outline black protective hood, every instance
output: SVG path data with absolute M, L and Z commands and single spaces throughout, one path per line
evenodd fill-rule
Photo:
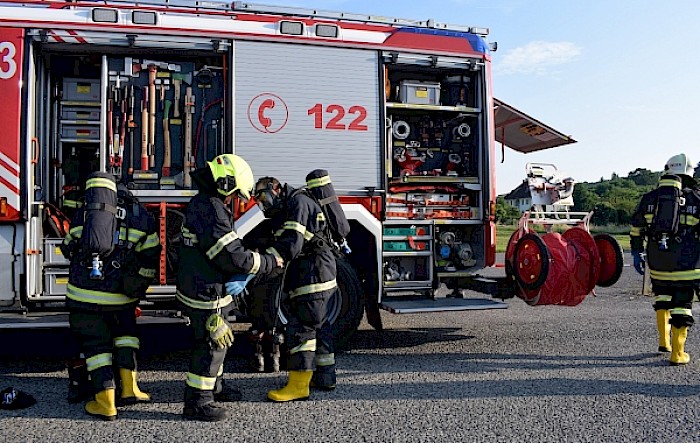
M 191 172 L 191 177 L 194 183 L 199 191 L 211 196 L 220 196 L 220 195 L 214 181 L 213 176 L 209 167 L 205 166 L 197 169 Z

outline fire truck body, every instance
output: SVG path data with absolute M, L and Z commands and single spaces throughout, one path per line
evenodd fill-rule
M 294 186 L 304 185 L 304 176 L 314 168 L 328 169 L 352 227 L 349 255 L 335 315 L 354 329 L 366 307 L 370 323 L 380 328 L 378 308 L 398 312 L 505 307 L 494 300 L 435 299 L 435 291 L 444 282 L 452 289 L 473 288 L 504 298 L 514 295 L 502 283 L 480 279 L 479 272 L 495 263 L 495 142 L 499 137 L 490 82 L 490 56 L 486 29 L 350 14 L 272 7 L 242 3 L 153 0 L 144 1 L 66 2 L 55 0 L 0 1 L 0 92 L 4 106 L 0 144 L 0 304 L 5 312 L 41 313 L 62 309 L 68 267 L 58 248 L 61 221 L 51 208 L 70 212 L 72 198 L 92 170 L 112 171 L 152 210 L 159 221 L 164 249 L 160 270 L 144 304 L 155 309 L 172 307 L 182 209 L 194 192 L 188 173 L 220 153 L 233 152 L 248 160 L 256 176 L 272 175 Z M 264 224 L 264 216 L 256 207 L 242 209 L 236 226 L 240 235 L 254 235 Z M 554 142 L 541 137 L 535 150 L 574 141 L 555 133 Z

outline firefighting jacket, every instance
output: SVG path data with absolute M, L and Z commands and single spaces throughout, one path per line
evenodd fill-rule
M 189 308 L 205 310 L 219 309 L 232 303 L 232 297 L 226 294 L 224 284 L 235 274 L 267 274 L 277 267 L 276 257 L 271 254 L 261 254 L 246 248 L 234 230 L 233 225 L 233 214 L 219 197 L 205 192 L 199 192 L 190 202 L 187 207 L 182 232 L 183 237 L 179 260 L 177 282 L 177 299 Z
M 630 240 L 632 252 L 642 252 L 646 243 L 647 262 L 652 280 L 674 284 L 700 280 L 700 194 L 696 188 L 682 187 L 681 193 L 682 197 L 681 203 L 678 207 L 679 215 L 678 230 L 663 243 L 658 235 L 654 235 L 652 227 L 655 221 L 659 189 L 666 180 L 663 176 L 660 181 L 659 187 L 643 195 L 637 208 L 633 215 L 630 236 Z
M 91 310 L 116 310 L 137 304 L 154 278 L 160 257 L 161 247 L 157 226 L 154 218 L 145 207 L 126 196 L 121 196 L 119 206 L 124 209 L 123 216 L 118 223 L 118 239 L 111 253 L 105 257 L 99 257 L 103 265 L 103 279 L 90 279 L 91 256 L 80 249 L 80 239 L 84 235 L 83 228 L 85 218 L 83 206 L 78 208 L 72 220 L 70 229 L 61 246 L 62 252 L 70 261 L 70 271 L 67 289 L 67 307 Z
M 284 291 L 292 298 L 304 295 L 313 297 L 331 294 L 337 289 L 336 274 L 336 256 L 323 234 L 326 230 L 326 221 L 323 211 L 317 202 L 304 191 L 294 190 L 287 186 L 286 217 L 275 234 L 275 242 L 268 250 L 281 257 L 288 266 L 285 276 Z

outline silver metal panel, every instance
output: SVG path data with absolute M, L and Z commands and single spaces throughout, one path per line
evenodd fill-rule
M 337 192 L 362 189 L 367 186 L 379 187 L 381 166 L 379 107 L 378 56 L 374 50 L 324 47 L 283 43 L 236 41 L 234 46 L 235 122 L 235 152 L 249 162 L 256 177 L 270 175 L 295 186 L 304 185 L 306 174 L 316 168 L 328 169 Z M 337 123 L 346 129 L 328 129 L 329 122 L 344 113 Z M 367 129 L 361 130 L 348 128 L 357 119 Z M 313 109 L 323 111 L 316 114 Z
M 0 306 L 9 306 L 15 301 L 19 299 L 20 276 L 23 270 L 23 263 L 21 257 L 21 246 L 23 242 L 24 234 L 24 224 L 8 224 L 0 226 Z
M 490 299 L 478 299 L 472 298 L 464 299 L 454 298 L 433 300 L 429 299 L 405 300 L 386 301 L 386 298 L 380 305 L 381 308 L 395 314 L 431 312 L 473 310 L 504 309 L 508 307 L 508 303 Z

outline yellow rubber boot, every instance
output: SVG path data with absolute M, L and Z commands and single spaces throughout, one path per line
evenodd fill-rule
M 85 406 L 85 411 L 90 415 L 108 421 L 112 421 L 117 419 L 117 410 L 115 404 L 115 389 L 112 388 L 101 391 L 95 394 L 95 399 L 87 402 Z
M 141 391 L 137 384 L 137 372 L 124 368 L 120 368 L 119 372 L 121 380 L 121 393 L 120 404 L 129 405 L 127 404 L 145 403 L 150 402 L 151 398 L 149 394 Z
M 289 371 L 289 379 L 286 386 L 278 390 L 269 391 L 267 395 L 268 399 L 277 402 L 284 402 L 298 400 L 308 400 L 310 391 L 309 387 L 311 379 L 313 375 L 313 371 Z
M 657 309 L 656 312 L 657 327 L 659 336 L 659 343 L 658 352 L 671 352 L 671 345 L 670 341 L 671 331 L 671 326 L 669 322 L 670 318 L 670 311 L 666 309 Z
M 690 360 L 690 355 L 684 351 L 684 346 L 687 338 L 688 326 L 678 327 L 672 326 L 672 352 L 670 358 L 670 365 L 682 365 L 687 364 Z

